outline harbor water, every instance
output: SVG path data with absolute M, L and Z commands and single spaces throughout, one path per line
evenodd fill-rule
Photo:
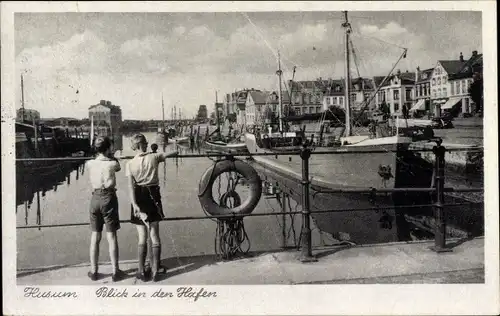
M 57 265 L 69 265 L 89 262 L 90 229 L 88 225 L 45 228 L 21 228 L 27 226 L 81 223 L 88 223 L 91 190 L 85 164 L 80 162 L 67 162 L 46 166 L 41 170 L 31 169 L 17 172 L 17 204 L 16 208 L 17 242 L 17 266 L 19 270 Z M 173 158 L 160 165 L 159 174 L 163 206 L 167 217 L 204 216 L 198 197 L 198 185 L 203 172 L 215 163 L 208 158 Z M 168 221 L 160 223 L 163 259 L 175 260 L 180 257 L 209 256 L 215 254 L 215 234 L 217 225 L 215 220 L 198 220 Z M 301 222 L 300 215 L 287 216 L 283 227 L 283 215 L 247 217 L 244 221 L 249 241 L 250 251 L 266 251 L 280 249 L 285 237 L 287 246 L 295 246 L 299 242 Z M 402 227 L 397 227 L 397 223 L 390 229 L 374 220 L 373 214 L 356 212 L 362 237 L 357 243 L 379 243 L 399 241 Z M 265 181 L 263 196 L 253 213 L 280 212 L 279 194 L 285 182 L 278 178 L 269 178 Z M 335 242 L 339 232 L 330 230 L 332 217 L 324 214 L 313 216 L 313 247 Z M 132 224 L 123 223 L 118 233 L 120 260 L 135 260 L 137 245 L 136 229 Z M 117 173 L 117 190 L 120 220 L 130 220 L 130 201 L 124 169 L 128 160 L 121 160 L 122 171 Z M 457 207 L 453 216 L 458 216 L 458 222 L 464 222 L 468 233 L 482 235 L 482 208 L 467 209 L 468 215 L 464 217 Z M 131 155 L 129 135 L 119 136 L 120 149 L 118 155 Z M 203 153 L 203 151 L 168 144 L 166 151 L 177 150 L 181 153 Z M 107 240 L 103 238 L 100 249 L 100 261 L 109 261 Z M 227 182 L 217 182 L 212 191 L 215 198 L 224 192 Z M 288 210 L 300 211 L 300 205 L 292 199 L 286 201 Z M 237 188 L 240 195 L 245 200 L 247 193 L 244 183 Z M 156 133 L 145 133 L 150 145 L 155 142 Z M 300 184 L 294 184 L 294 190 L 300 192 Z M 433 238 L 428 234 L 421 238 Z M 264 180 L 268 177 L 261 175 Z

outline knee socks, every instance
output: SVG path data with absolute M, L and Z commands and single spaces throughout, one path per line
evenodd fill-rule
M 147 252 L 147 244 L 139 244 L 138 247 L 138 272 L 140 273 L 144 273 L 144 269 Z
M 152 253 L 153 257 L 152 266 L 152 270 L 153 274 L 157 274 L 159 270 L 161 257 L 161 245 L 152 245 Z

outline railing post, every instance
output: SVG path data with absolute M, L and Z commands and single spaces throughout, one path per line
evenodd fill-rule
M 435 176 L 436 194 L 437 198 L 434 207 L 435 226 L 434 230 L 435 238 L 435 243 L 433 247 L 430 248 L 437 253 L 446 252 L 450 252 L 451 248 L 446 248 L 446 224 L 444 214 L 444 178 L 445 156 L 445 147 L 441 145 L 440 141 L 433 147 L 433 151 L 435 155 Z
M 311 150 L 305 144 L 300 152 L 300 156 L 302 160 L 302 182 L 301 180 L 302 188 L 302 217 L 301 256 L 300 258 L 301 262 L 313 262 L 317 261 L 312 255 L 312 241 L 310 223 L 309 184 L 310 186 L 309 175 L 309 159 L 311 154 Z
M 283 249 L 287 248 L 287 235 L 286 218 L 286 214 L 282 214 L 282 247 Z M 287 199 L 287 195 L 282 189 L 281 196 L 282 200 L 281 198 L 282 213 L 286 213 L 287 211 L 287 204 L 286 206 Z

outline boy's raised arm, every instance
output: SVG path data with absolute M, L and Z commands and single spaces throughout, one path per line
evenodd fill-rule
M 159 153 L 160 161 L 165 161 L 166 158 L 170 157 L 174 157 L 178 155 L 178 151 L 171 151 L 173 152 L 165 153 Z

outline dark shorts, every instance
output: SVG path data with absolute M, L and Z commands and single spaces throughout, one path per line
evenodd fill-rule
M 135 192 L 136 201 L 142 213 L 146 213 L 148 217 L 145 222 L 156 222 L 160 221 L 165 217 L 164 214 L 161 201 L 160 186 L 135 186 L 134 190 Z M 131 223 L 138 225 L 144 225 L 144 222 L 140 218 L 135 216 L 133 208 L 131 205 Z
M 114 232 L 121 228 L 120 227 L 118 208 L 118 201 L 115 190 L 98 189 L 93 191 L 91 200 L 90 209 L 90 224 L 92 231 L 98 232 L 102 232 L 104 224 L 106 225 L 106 230 L 109 232 Z

